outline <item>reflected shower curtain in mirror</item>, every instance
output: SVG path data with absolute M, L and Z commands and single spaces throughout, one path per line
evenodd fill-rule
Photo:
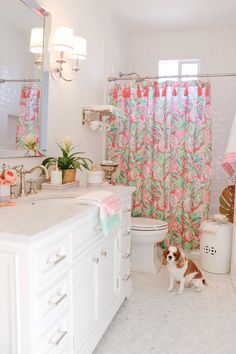
M 38 145 L 40 136 L 40 83 L 25 83 L 22 87 L 18 115 L 18 121 L 16 135 L 16 146 L 18 150 L 27 149 L 25 142 L 26 137 L 30 141 L 35 139 L 36 143 L 35 145 L 35 149 L 32 149 L 35 155 L 42 155 L 38 149 Z
M 183 249 L 199 248 L 199 228 L 201 223 L 208 218 L 210 196 L 211 162 L 211 107 L 210 86 L 208 82 L 197 81 L 177 82 L 168 81 L 163 83 L 147 82 L 128 84 L 115 84 L 110 93 L 110 103 L 124 111 L 125 115 L 111 119 L 111 129 L 108 133 L 107 140 L 107 150 L 108 158 L 119 164 L 117 172 L 117 182 L 123 184 L 137 187 L 133 200 L 133 216 L 143 216 L 167 220 L 169 225 L 169 234 L 165 244 L 171 244 L 182 245 Z

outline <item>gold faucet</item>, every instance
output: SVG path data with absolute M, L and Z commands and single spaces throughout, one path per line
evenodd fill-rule
M 25 190 L 25 175 L 31 173 L 37 169 L 41 169 L 44 172 L 46 180 L 47 179 L 49 179 L 49 176 L 48 171 L 45 166 L 41 165 L 37 165 L 33 167 L 29 170 L 26 170 L 22 164 L 20 171 L 20 184 L 18 196 L 22 196 L 27 195 L 26 191 Z

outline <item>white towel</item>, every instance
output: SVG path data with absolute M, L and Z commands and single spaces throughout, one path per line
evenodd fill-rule
M 236 113 L 235 113 L 233 122 L 226 150 L 223 163 L 221 165 L 222 169 L 231 177 L 235 174 L 236 168 Z
M 111 105 L 90 105 L 92 106 L 88 106 L 84 107 L 84 110 L 87 111 L 95 112 L 99 112 L 103 113 L 104 112 L 113 113 L 113 111 L 115 107 Z

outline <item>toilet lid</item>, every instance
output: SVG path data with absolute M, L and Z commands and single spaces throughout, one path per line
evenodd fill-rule
M 141 217 L 132 217 L 131 220 L 131 229 L 136 230 L 163 230 L 167 229 L 168 225 L 168 223 L 164 221 L 156 219 L 147 218 Z

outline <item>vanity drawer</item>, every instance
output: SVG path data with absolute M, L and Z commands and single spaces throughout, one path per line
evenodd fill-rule
M 88 222 L 81 225 L 78 225 L 78 227 L 73 229 L 72 232 L 72 246 L 73 256 L 79 252 L 84 248 L 88 246 L 91 242 L 94 242 L 96 236 L 102 235 L 102 230 L 99 217 L 97 216 L 97 217 L 92 219 Z
M 72 353 L 71 344 L 71 331 L 70 320 L 68 315 L 66 315 L 58 321 L 56 325 L 52 326 L 43 336 L 39 338 L 38 343 L 39 353 L 42 354 L 60 354 L 64 352 L 67 348 L 67 353 Z
M 46 291 L 42 296 L 38 298 L 38 302 L 37 306 L 39 313 L 39 332 L 43 329 L 47 328 L 48 324 L 53 322 L 56 319 L 69 308 L 71 299 L 71 277 L 67 275 L 67 277 L 58 282 L 55 286 Z
M 61 270 L 69 264 L 70 260 L 70 239 L 66 234 L 65 237 L 60 239 L 55 244 L 47 246 L 48 248 L 41 250 L 36 251 L 36 256 L 37 278 L 39 283 L 46 280 L 57 272 Z

